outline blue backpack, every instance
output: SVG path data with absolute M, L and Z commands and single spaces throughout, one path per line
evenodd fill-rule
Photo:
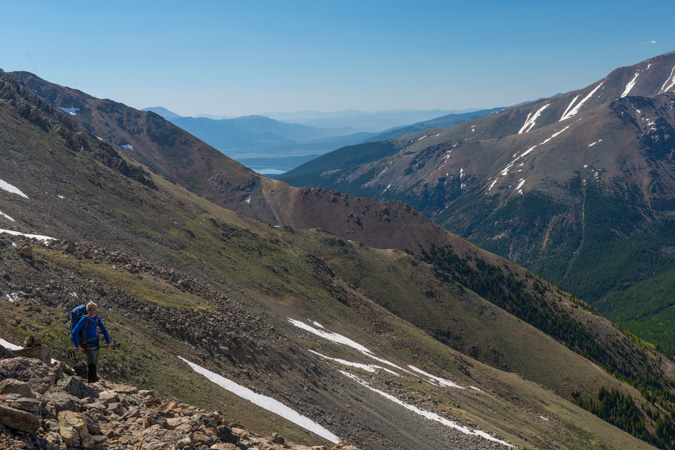
M 73 339 L 72 332 L 79 322 L 83 316 L 87 315 L 87 310 L 86 305 L 80 305 L 72 309 L 70 313 L 71 322 L 70 329 L 70 337 L 72 342 L 75 343 Z M 80 331 L 78 335 L 78 342 L 81 346 L 85 337 L 86 329 L 88 324 L 88 320 Z

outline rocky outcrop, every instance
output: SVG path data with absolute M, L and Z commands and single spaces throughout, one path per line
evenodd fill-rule
M 325 446 L 308 447 L 291 443 L 276 433 L 268 437 L 263 437 L 226 422 L 220 413 L 208 411 L 160 396 L 154 391 L 140 390 L 132 386 L 103 381 L 87 385 L 76 376 L 64 376 L 63 363 L 54 363 L 51 367 L 38 359 L 15 357 L 0 361 L 0 448 L 8 450 L 35 448 L 50 450 L 83 449 L 124 449 L 131 448 L 143 450 L 185 449 L 200 450 L 208 449 L 223 450 L 265 449 L 328 450 Z M 342 444 L 332 448 L 344 450 L 357 450 L 353 447 Z M 72 373 L 71 368 L 64 371 Z

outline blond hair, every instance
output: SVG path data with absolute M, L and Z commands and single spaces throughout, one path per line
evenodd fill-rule
M 92 301 L 90 301 L 87 305 L 87 310 L 93 309 L 97 309 L 97 304 Z

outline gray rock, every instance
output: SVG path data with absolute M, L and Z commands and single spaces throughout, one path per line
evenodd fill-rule
M 47 411 L 50 417 L 56 418 L 60 412 L 68 410 L 75 411 L 79 410 L 79 402 L 77 398 L 69 394 L 58 388 L 54 387 L 45 393 L 43 397 L 47 403 Z
M 56 380 L 48 365 L 41 360 L 23 357 L 17 357 L 13 358 L 0 360 L 0 379 L 11 378 L 22 381 L 27 382 L 30 386 L 33 392 L 42 394 L 54 384 Z
M 18 380 L 14 379 L 4 379 L 0 384 L 0 394 L 3 395 L 13 393 L 19 394 L 24 397 L 31 398 L 36 398 L 29 384 L 23 381 Z
M 48 347 L 44 345 L 39 345 L 35 346 L 27 347 L 17 350 L 13 351 L 14 355 L 20 357 L 32 358 L 40 360 L 47 364 L 51 364 L 51 357 L 50 352 Z
M 93 398 L 97 398 L 99 394 L 96 390 L 92 389 L 78 378 L 70 376 L 62 379 L 57 382 L 56 385 L 67 393 L 76 397 L 82 399 L 90 397 Z
M 29 412 L 23 411 L 0 404 L 0 423 L 9 428 L 31 434 L 36 434 L 40 426 L 40 421 L 39 417 Z

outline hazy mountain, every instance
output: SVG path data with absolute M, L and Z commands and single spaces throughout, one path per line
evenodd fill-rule
M 505 108 L 495 108 L 493 109 L 473 111 L 464 113 L 450 114 L 434 118 L 430 120 L 392 129 L 372 137 L 368 138 L 366 142 L 374 142 L 386 140 L 431 128 L 449 128 L 471 119 L 482 117 L 493 113 Z
M 181 117 L 181 116 L 163 107 L 150 107 L 148 108 L 144 108 L 143 111 L 150 111 L 155 113 L 159 115 L 168 120 L 176 119 Z
M 331 112 L 306 111 L 291 113 L 265 113 L 266 116 L 282 121 L 323 128 L 350 128 L 358 131 L 371 132 L 377 132 L 428 120 L 450 114 L 462 114 L 472 112 L 476 110 L 446 111 L 436 109 L 434 110 L 397 110 L 369 112 L 354 110 Z
M 74 301 L 97 300 L 112 336 L 122 344 L 118 353 L 103 353 L 102 374 L 220 411 L 229 420 L 266 435 L 275 430 L 297 442 L 317 442 L 293 418 L 270 413 L 217 386 L 195 372 L 186 360 L 282 403 L 362 449 L 496 448 L 502 441 L 525 448 L 650 448 L 608 422 L 665 448 L 670 414 L 674 365 L 667 357 L 614 327 L 581 302 L 533 274 L 436 227 L 406 204 L 374 202 L 320 189 L 295 189 L 253 173 L 158 116 L 48 83 L 29 74 L 0 74 L 0 156 L 4 170 L 0 184 L 0 223 L 12 232 L 53 236 L 44 243 L 0 232 L 0 256 L 2 260 L 0 332 L 6 341 L 34 334 L 50 345 L 57 358 L 67 358 L 69 343 L 63 319 Z M 604 417 L 606 422 L 576 406 L 573 401 Z M 295 227 L 274 227 L 253 218 Z M 222 207 L 226 204 L 246 214 L 248 218 Z M 79 108 L 74 116 L 58 108 Z M 417 256 L 393 248 L 411 249 Z
M 508 109 L 446 129 L 431 129 L 388 141 L 345 148 L 312 161 L 281 177 L 294 185 L 320 186 L 341 190 L 351 194 L 385 200 L 404 200 L 444 226 L 499 254 L 518 261 L 602 307 L 603 312 L 613 317 L 613 304 L 623 311 L 621 318 L 651 339 L 675 350 L 675 339 L 657 323 L 673 324 L 671 301 L 658 301 L 643 312 L 636 308 L 635 293 L 616 297 L 628 287 L 675 271 L 675 253 L 671 251 L 675 229 L 675 115 L 675 52 L 619 69 L 584 89 Z M 651 323 L 649 330 L 641 329 L 640 323 Z M 615 301 L 600 301 L 611 293 Z

